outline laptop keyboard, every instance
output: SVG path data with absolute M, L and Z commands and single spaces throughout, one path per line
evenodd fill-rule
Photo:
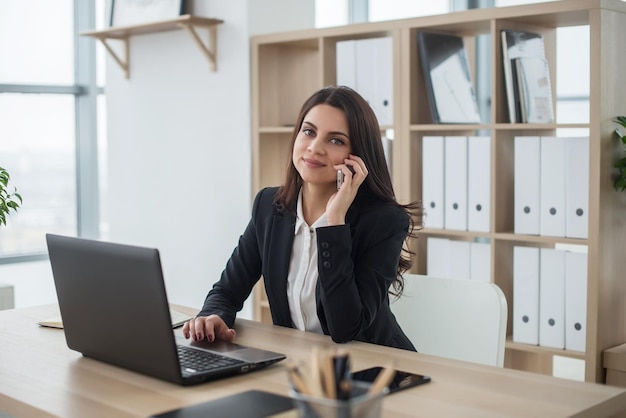
M 189 370 L 190 369 L 197 372 L 201 372 L 240 364 L 245 364 L 245 362 L 240 360 L 224 356 L 218 353 L 209 352 L 193 349 L 186 346 L 178 346 L 178 352 L 181 368 Z

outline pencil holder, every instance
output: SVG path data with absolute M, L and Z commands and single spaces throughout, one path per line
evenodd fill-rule
M 290 394 L 294 401 L 294 404 L 298 412 L 298 417 L 303 418 L 380 418 L 384 396 L 389 392 L 387 388 L 372 394 L 367 392 L 372 385 L 354 381 L 352 384 L 350 398 L 346 400 L 341 400 L 303 395 L 303 394 L 291 389 Z

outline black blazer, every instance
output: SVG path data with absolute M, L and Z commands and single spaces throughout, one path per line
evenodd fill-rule
M 338 343 L 356 340 L 415 351 L 415 347 L 401 329 L 390 309 L 388 290 L 395 277 L 401 249 L 408 232 L 409 218 L 405 211 L 393 204 L 382 202 L 361 189 L 348 212 L 345 225 L 324 227 L 316 229 L 317 238 L 319 279 L 316 288 L 317 312 L 323 331 Z M 220 278 L 207 295 L 200 316 L 217 314 L 232 328 L 236 315 L 262 274 L 274 325 L 293 327 L 287 296 L 287 279 L 295 226 L 295 207 L 292 213 L 273 204 L 278 187 L 262 189 L 255 198 L 251 219 Z

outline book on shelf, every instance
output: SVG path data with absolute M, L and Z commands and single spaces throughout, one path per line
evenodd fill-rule
M 537 33 L 518 30 L 502 30 L 501 35 L 503 65 L 503 69 L 509 119 L 510 123 L 518 123 L 523 122 L 521 104 L 516 76 L 516 59 L 521 58 L 533 58 L 545 60 L 545 53 L 543 36 Z M 550 102 L 550 110 L 552 113 L 552 107 Z
M 519 57 L 514 59 L 514 74 L 517 84 L 516 92 L 518 93 L 520 114 L 520 122 L 525 123 L 552 123 L 554 119 L 552 94 L 548 61 L 543 58 L 531 57 Z
M 454 35 L 422 32 L 418 32 L 418 47 L 429 102 L 434 123 L 481 123 L 477 101 L 472 82 L 467 56 L 462 37 Z

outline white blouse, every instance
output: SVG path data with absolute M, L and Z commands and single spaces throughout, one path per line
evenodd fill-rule
M 319 333 L 323 333 L 319 319 L 317 315 L 315 290 L 318 279 L 317 262 L 318 258 L 315 229 L 319 227 L 328 226 L 326 214 L 322 214 L 310 227 L 304 220 L 302 209 L 302 191 L 299 192 L 297 203 L 297 215 L 288 277 L 287 290 L 290 312 L 294 326 L 298 329 Z

